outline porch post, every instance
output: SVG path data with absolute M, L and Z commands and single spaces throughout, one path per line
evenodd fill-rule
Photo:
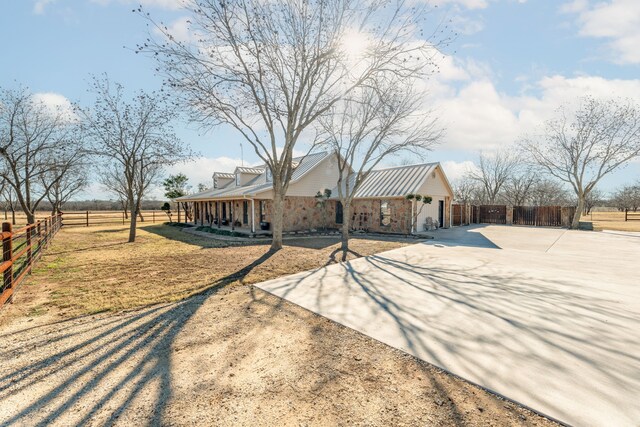
M 255 199 L 251 199 L 251 229 L 252 233 L 255 233 Z
M 230 217 L 231 229 L 233 230 L 235 229 L 234 222 L 233 209 L 234 205 L 234 201 L 230 201 L 229 204 L 229 213 Z
M 221 222 L 222 218 L 220 216 L 220 202 L 218 201 L 216 201 L 216 214 L 218 219 L 218 223 L 217 224 L 219 229 L 221 226 Z

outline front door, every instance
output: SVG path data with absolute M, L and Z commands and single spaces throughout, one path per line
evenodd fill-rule
M 443 227 L 444 223 L 444 200 L 439 200 L 439 207 L 438 216 L 439 226 L 442 227 Z

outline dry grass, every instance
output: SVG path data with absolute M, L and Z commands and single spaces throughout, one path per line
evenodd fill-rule
M 625 222 L 624 218 L 625 216 L 624 212 L 593 212 L 588 215 L 582 216 L 581 221 L 589 222 L 593 223 L 594 230 L 606 230 L 623 231 L 640 232 L 640 211 L 634 215 L 635 220 L 630 220 Z
M 285 275 L 320 267 L 335 261 L 337 244 L 335 239 L 303 239 L 288 241 L 284 249 L 267 258 L 268 245 L 231 246 L 227 243 L 184 233 L 177 228 L 164 225 L 148 225 L 140 228 L 136 244 L 127 244 L 127 229 L 123 227 L 62 228 L 32 274 L 16 295 L 16 302 L 4 317 L 39 316 L 45 314 L 51 320 L 109 311 L 116 311 L 154 304 L 177 301 L 217 284 L 232 284 L 240 281 L 251 284 Z M 366 255 L 399 247 L 408 244 L 396 241 L 353 239 L 351 246 L 355 254 Z M 244 270 L 260 259 L 265 260 L 245 275 Z

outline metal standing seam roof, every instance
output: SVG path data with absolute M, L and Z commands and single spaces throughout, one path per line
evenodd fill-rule
M 354 196 L 356 198 L 404 197 L 408 194 L 417 193 L 431 172 L 432 173 L 440 163 L 436 162 L 416 165 L 405 166 L 376 170 L 370 172 Z M 337 188 L 334 194 L 338 195 Z
M 240 167 L 236 167 L 235 171 L 238 172 L 250 174 L 256 174 L 256 175 L 264 173 L 266 169 L 264 166 L 258 167 L 248 167 L 238 166 Z M 233 174 L 229 174 L 233 176 L 235 175 Z
M 235 174 L 231 173 L 215 172 L 214 172 L 213 176 L 215 179 L 215 177 L 231 179 L 235 178 Z
M 269 191 L 272 187 L 272 183 L 266 181 L 266 166 L 262 166 L 263 169 L 260 169 L 260 174 L 243 186 L 236 186 L 232 185 L 221 189 L 214 189 L 182 197 L 177 199 L 178 201 L 201 200 L 206 200 L 214 198 L 245 196 L 252 196 L 262 192 Z M 292 174 L 291 183 L 295 182 L 316 166 L 330 154 L 327 152 L 319 152 L 299 157 L 292 159 L 292 163 L 297 164 Z M 259 169 L 260 167 L 248 169 Z

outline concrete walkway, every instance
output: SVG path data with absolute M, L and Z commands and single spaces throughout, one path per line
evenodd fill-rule
M 571 231 L 555 229 L 498 226 L 476 226 L 437 231 L 435 240 L 356 260 L 259 284 L 259 288 L 284 298 L 413 355 L 561 421 L 577 425 L 640 426 L 640 235 Z

